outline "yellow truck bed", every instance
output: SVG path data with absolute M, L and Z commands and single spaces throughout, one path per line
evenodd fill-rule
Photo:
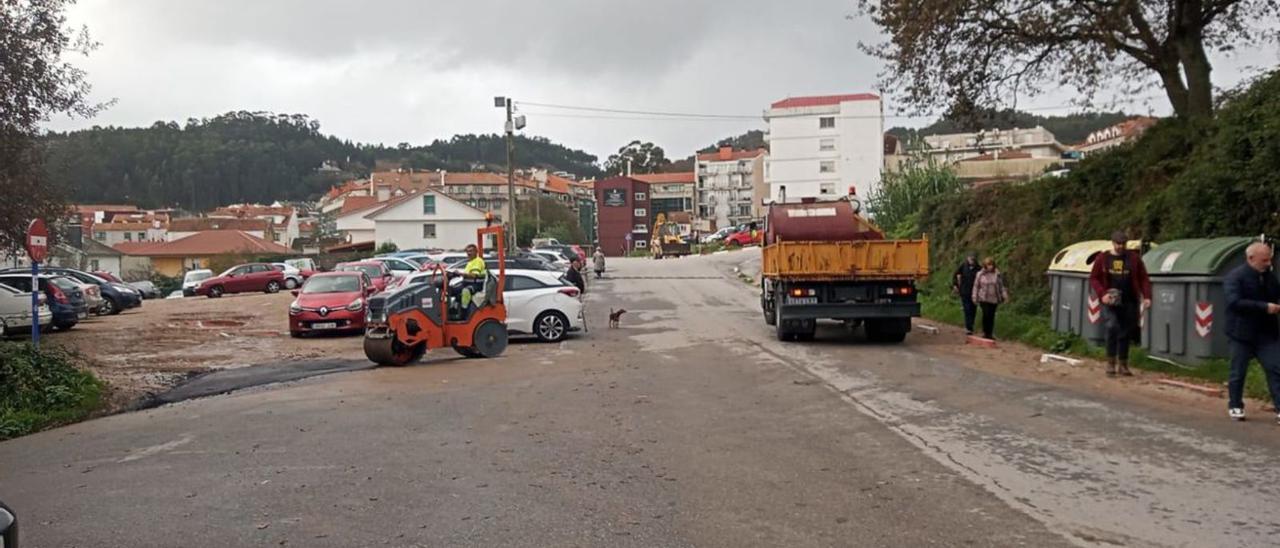
M 762 275 L 768 278 L 823 280 L 923 278 L 929 273 L 928 240 L 920 240 L 866 240 L 835 242 L 779 242 L 763 248 Z

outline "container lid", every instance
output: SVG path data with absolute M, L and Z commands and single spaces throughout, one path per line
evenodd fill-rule
M 1147 253 L 1143 258 L 1148 271 L 1152 275 L 1217 275 L 1241 262 L 1245 248 L 1253 241 L 1247 237 L 1222 237 L 1224 238 L 1175 240 L 1167 243 Z
M 1049 271 L 1068 272 L 1081 272 L 1086 273 L 1091 271 L 1093 261 L 1098 253 L 1112 250 L 1112 243 L 1107 240 L 1092 240 L 1076 243 L 1064 248 L 1054 256 L 1049 266 Z M 1126 244 L 1127 249 L 1137 250 L 1141 248 L 1142 242 L 1138 240 L 1131 240 Z

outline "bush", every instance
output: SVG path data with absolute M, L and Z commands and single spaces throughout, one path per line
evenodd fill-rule
M 380 255 L 394 253 L 399 251 L 398 246 L 393 242 L 389 241 L 385 241 L 377 246 L 374 251 L 374 255 Z
M 0 341 L 0 441 L 80 419 L 97 407 L 101 394 L 102 385 L 92 374 L 76 367 L 76 355 L 47 344 L 38 350 L 29 342 Z

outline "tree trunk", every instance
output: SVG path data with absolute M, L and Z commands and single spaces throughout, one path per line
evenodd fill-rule
M 1164 64 L 1157 70 L 1175 116 L 1179 118 L 1185 119 L 1191 116 L 1189 108 L 1189 91 L 1183 82 L 1179 65 L 1176 61 Z
M 1180 60 L 1185 77 L 1187 92 L 1187 101 L 1185 118 L 1207 118 L 1213 115 L 1213 94 L 1211 78 L 1211 64 L 1204 49 L 1201 29 L 1193 29 L 1177 43 L 1177 47 Z

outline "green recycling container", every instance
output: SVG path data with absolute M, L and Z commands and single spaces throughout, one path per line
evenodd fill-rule
M 1226 306 L 1222 280 L 1225 275 L 1245 262 L 1245 249 L 1254 239 L 1246 237 L 1224 237 L 1208 239 L 1188 239 L 1169 242 L 1145 254 L 1143 259 L 1152 281 L 1152 306 L 1142 328 L 1142 345 L 1151 356 L 1189 365 L 1198 365 L 1208 359 L 1229 357 L 1229 346 L 1225 331 Z

